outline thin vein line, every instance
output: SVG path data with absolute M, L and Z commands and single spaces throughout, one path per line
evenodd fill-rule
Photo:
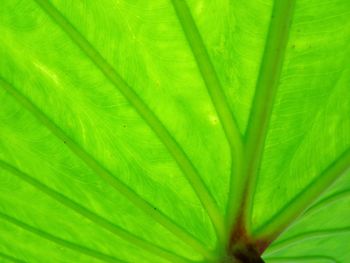
M 200 72 L 217 113 L 223 128 L 225 135 L 230 147 L 232 162 L 231 167 L 230 186 L 229 195 L 228 210 L 232 210 L 235 203 L 236 193 L 233 192 L 240 172 L 240 165 L 242 161 L 242 136 L 240 132 L 236 121 L 231 111 L 224 92 L 205 45 L 188 6 L 185 0 L 171 0 L 178 18 L 196 61 Z
M 303 242 L 307 240 L 317 238 L 321 238 L 327 236 L 339 234 L 343 234 L 349 232 L 350 232 L 350 227 L 346 227 L 342 228 L 330 229 L 325 229 L 314 231 L 307 232 L 299 234 L 278 242 L 274 242 L 269 246 L 268 255 L 275 253 L 281 250 L 291 246 L 297 243 Z
M 168 150 L 183 172 L 189 183 L 198 197 L 204 208 L 207 212 L 214 226 L 217 227 L 222 220 L 222 216 L 219 211 L 217 205 L 196 169 L 182 148 L 178 144 L 158 118 L 151 110 L 125 81 L 101 55 L 75 28 L 48 0 L 34 0 L 42 9 L 71 39 L 101 71 L 105 76 L 125 97 L 155 133 Z
M 334 84 L 333 88 L 328 96 L 322 104 L 322 108 L 321 106 L 318 111 L 313 115 L 313 119 L 309 122 L 309 127 L 307 131 L 299 138 L 297 143 L 295 144 L 295 148 L 290 152 L 289 153 L 290 157 L 288 159 L 286 163 L 285 161 L 283 168 L 278 172 L 283 175 L 284 174 L 289 170 L 293 162 L 293 161 L 298 154 L 299 151 L 306 141 L 310 135 L 311 132 L 319 119 L 324 116 L 324 114 L 331 103 L 333 98 L 334 93 L 337 88 L 342 76 L 346 74 L 345 70 L 342 70 L 340 76 Z
M 307 255 L 309 256 L 291 257 L 271 257 L 266 258 L 270 261 L 277 262 L 290 262 L 301 261 L 310 262 L 307 260 L 326 260 L 335 263 L 337 263 L 337 260 L 334 258 L 329 256 L 317 255 Z
M 302 212 L 328 188 L 339 178 L 347 172 L 350 168 L 350 148 L 349 148 L 331 164 L 329 165 L 327 169 L 310 183 L 297 195 L 289 202 L 267 222 L 252 233 L 255 239 L 265 238 L 273 240 L 287 227 L 289 223 L 296 219 Z
M 246 140 L 244 173 L 245 181 L 241 189 L 244 189 L 241 201 L 240 217 L 242 217 L 248 233 L 251 232 L 250 226 L 251 212 L 254 192 L 255 192 L 257 176 L 262 158 L 264 146 L 276 94 L 278 88 L 280 76 L 282 70 L 285 52 L 289 36 L 289 30 L 294 11 L 295 0 L 285 0 L 283 1 L 274 1 L 270 24 L 258 78 L 247 130 Z
M 100 260 L 107 262 L 114 262 L 119 263 L 123 262 L 125 263 L 127 262 L 113 257 L 91 249 L 74 243 L 58 237 L 41 230 L 33 227 L 10 216 L 1 212 L 0 213 L 0 218 L 21 228 L 36 235 L 48 240 L 52 242 L 68 248 L 75 251 L 82 253 Z
M 123 195 L 132 203 L 147 215 L 149 216 L 187 244 L 203 255 L 208 258 L 212 258 L 213 256 L 198 240 L 180 227 L 164 214 L 157 210 L 145 200 L 138 195 L 131 189 L 100 164 L 96 159 L 87 152 L 67 135 L 36 106 L 11 85 L 0 77 L 0 84 L 18 103 L 28 110 L 35 118 L 45 126 L 75 154 L 80 159 L 93 171 L 112 186 L 115 189 Z
M 5 254 L 1 252 L 0 253 L 0 257 L 1 257 L 15 263 L 26 263 L 26 262 L 20 259 L 18 259 L 12 256 Z
M 343 198 L 348 197 L 350 196 L 350 189 L 345 189 L 347 190 L 340 191 L 333 194 L 325 198 L 320 200 L 316 203 L 311 206 L 311 207 L 307 209 L 303 215 L 303 216 L 306 215 L 317 212 L 324 207 L 325 207 L 333 203 L 338 201 Z
M 112 223 L 106 219 L 94 213 L 62 194 L 41 183 L 41 182 L 26 174 L 16 168 L 8 163 L 0 160 L 0 167 L 10 172 L 15 176 L 43 193 L 64 206 L 72 210 L 78 214 L 84 217 L 93 223 L 105 229 L 111 233 L 118 236 L 123 239 L 149 252 L 164 258 L 173 262 L 186 263 L 190 261 L 172 252 L 168 251 L 163 248 L 149 242 L 138 237 L 124 229 Z

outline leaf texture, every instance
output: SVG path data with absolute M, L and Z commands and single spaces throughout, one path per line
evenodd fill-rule
M 3 0 L 0 9 L 0 262 L 221 262 L 233 256 L 234 243 L 243 240 L 257 247 L 266 262 L 348 262 L 350 258 L 346 243 L 349 237 L 350 100 L 350 5 L 348 0 L 219 1 L 187 0 L 123 1 Z

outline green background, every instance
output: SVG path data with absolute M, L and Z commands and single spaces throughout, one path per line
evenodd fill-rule
M 73 262 L 124 261 L 128 262 L 207 261 L 198 248 L 194 249 L 189 237 L 198 242 L 218 260 L 221 256 L 220 244 L 208 213 L 172 154 L 116 83 L 102 72 L 97 56 L 87 54 L 67 33 L 72 27 L 80 33 L 137 95 L 164 126 L 197 171 L 207 192 L 217 207 L 218 213 L 224 220 L 229 198 L 231 163 L 230 147 L 193 53 L 172 3 L 166 0 L 100 1 L 51 1 L 57 10 L 71 23 L 71 27 L 52 18 L 40 5 L 48 1 L 2 0 L 0 8 L 0 87 L 0 140 L 0 262 L 19 260 L 27 262 Z M 275 215 L 289 210 L 289 203 L 345 152 L 344 170 L 350 164 L 350 2 L 346 0 L 296 0 L 288 40 L 269 123 L 259 171 L 251 195 L 251 214 L 246 223 L 258 238 L 275 230 L 273 225 L 264 232 L 264 228 Z M 192 0 L 187 2 L 221 86 L 224 95 L 244 141 L 263 57 L 273 5 L 273 1 L 239 0 Z M 350 174 L 346 174 L 320 198 L 319 205 L 302 215 L 263 255 L 267 262 L 349 262 Z M 116 189 L 97 172 L 101 167 L 143 200 L 189 235 L 182 239 L 158 222 L 156 216 L 130 201 L 130 195 Z M 63 195 L 98 216 L 108 221 L 118 230 L 127 232 L 127 238 L 114 234 L 89 216 L 83 216 L 64 201 L 60 202 L 50 193 L 40 190 L 42 186 Z M 139 238 L 165 252 L 165 256 L 138 243 L 129 236 Z M 27 175 L 43 185 L 26 181 Z M 233 190 L 240 191 L 242 185 L 237 184 Z M 329 183 L 320 186 L 325 189 Z

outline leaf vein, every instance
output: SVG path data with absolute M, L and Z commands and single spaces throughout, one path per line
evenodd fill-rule
M 220 224 L 222 217 L 216 204 L 199 174 L 189 158 L 184 151 L 178 144 L 166 128 L 154 113 L 116 71 L 88 41 L 74 27 L 48 0 L 34 0 L 42 9 L 70 38 L 87 56 L 105 76 L 124 96 L 154 132 L 169 151 L 180 168 L 202 204 L 204 208 L 207 212 L 215 228 Z
M 10 172 L 15 176 L 38 190 L 49 197 L 54 200 L 78 214 L 84 217 L 93 223 L 105 229 L 111 233 L 118 236 L 123 239 L 145 250 L 169 260 L 184 263 L 189 262 L 189 261 L 176 254 L 172 254 L 172 252 L 168 251 L 163 248 L 149 242 L 138 237 L 126 230 L 114 224 L 106 219 L 82 206 L 71 199 L 60 193 L 43 184 L 39 181 L 29 175 L 24 173 L 6 162 L 0 160 L 0 167 Z
M 317 260 L 318 263 L 321 260 L 327 260 L 328 262 L 337 263 L 338 261 L 334 258 L 329 256 L 317 255 L 307 255 L 309 256 L 295 257 L 269 257 L 268 260 L 272 262 L 293 262 L 300 261 L 309 262 L 309 260 Z
M 242 161 L 242 136 L 237 124 L 237 122 L 232 113 L 218 76 L 209 55 L 206 47 L 188 6 L 184 0 L 171 0 L 178 18 L 197 64 L 203 80 L 206 86 L 212 102 L 218 115 L 227 140 L 228 142 L 231 154 L 231 168 L 229 198 L 228 207 L 234 204 L 233 196 L 235 196 L 233 192 L 238 176 L 240 172 L 240 165 Z M 222 239 L 226 238 L 224 233 Z
M 60 140 L 81 160 L 93 171 L 108 183 L 116 190 L 123 195 L 138 208 L 183 241 L 205 256 L 210 257 L 213 255 L 194 237 L 184 230 L 164 214 L 157 210 L 150 204 L 117 178 L 79 145 L 68 136 L 38 108 L 28 99 L 7 82 L 0 77 L 0 83 L 3 88 L 21 105 L 29 111 L 40 122 Z
M 51 234 L 31 226 L 12 217 L 8 215 L 1 212 L 0 211 L 0 216 L 3 220 L 13 224 L 14 225 L 25 230 L 43 238 L 52 242 L 68 248 L 90 256 L 103 261 L 107 262 L 126 263 L 126 262 L 108 255 L 104 254 L 100 252 L 69 241 L 53 235 Z
M 277 213 L 267 222 L 254 231 L 253 236 L 256 238 L 267 237 L 271 240 L 275 239 L 285 228 L 288 224 L 297 218 L 314 200 L 328 188 L 350 168 L 350 148 L 348 148 L 332 163 L 316 178 L 312 181 L 297 195 L 291 200 Z
M 24 263 L 26 262 L 22 260 L 14 257 L 10 255 L 8 255 L 4 253 L 0 252 L 0 257 L 1 257 L 12 262 L 17 263 Z
M 257 177 L 261 161 L 269 124 L 272 113 L 275 97 L 277 92 L 283 65 L 287 45 L 289 36 L 289 30 L 293 17 L 295 0 L 287 0 L 285 1 L 274 1 L 273 11 L 272 9 L 271 19 L 261 63 L 259 75 L 257 80 L 255 93 L 250 114 L 246 136 L 244 168 L 243 169 L 245 179 L 242 187 L 243 191 L 241 199 L 241 206 L 238 212 L 244 222 L 248 232 L 251 232 L 250 225 L 252 203 L 257 181 Z
M 326 207 L 331 204 L 337 202 L 342 199 L 350 196 L 350 189 L 345 189 L 347 190 L 340 191 L 333 194 L 325 198 L 320 200 L 307 209 L 304 215 L 317 212 L 324 207 Z
M 272 243 L 269 247 L 270 247 L 269 252 L 268 250 L 269 255 L 274 253 L 280 250 L 293 245 L 295 243 L 303 242 L 309 239 L 318 238 L 320 238 L 331 235 L 341 234 L 345 233 L 350 232 L 350 227 L 346 227 L 342 228 L 330 229 L 325 229 L 314 231 L 307 232 L 298 234 L 298 235 L 293 236 L 281 241 Z

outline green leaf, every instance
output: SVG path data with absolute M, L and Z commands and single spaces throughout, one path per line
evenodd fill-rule
M 350 198 L 350 91 L 350 3 L 346 0 L 322 0 L 214 1 L 194 0 L 116 1 L 3 0 L 0 9 L 0 234 L 0 262 L 261 262 L 261 257 L 267 262 L 349 262 L 350 256 L 347 241 L 350 237 L 349 213 Z

